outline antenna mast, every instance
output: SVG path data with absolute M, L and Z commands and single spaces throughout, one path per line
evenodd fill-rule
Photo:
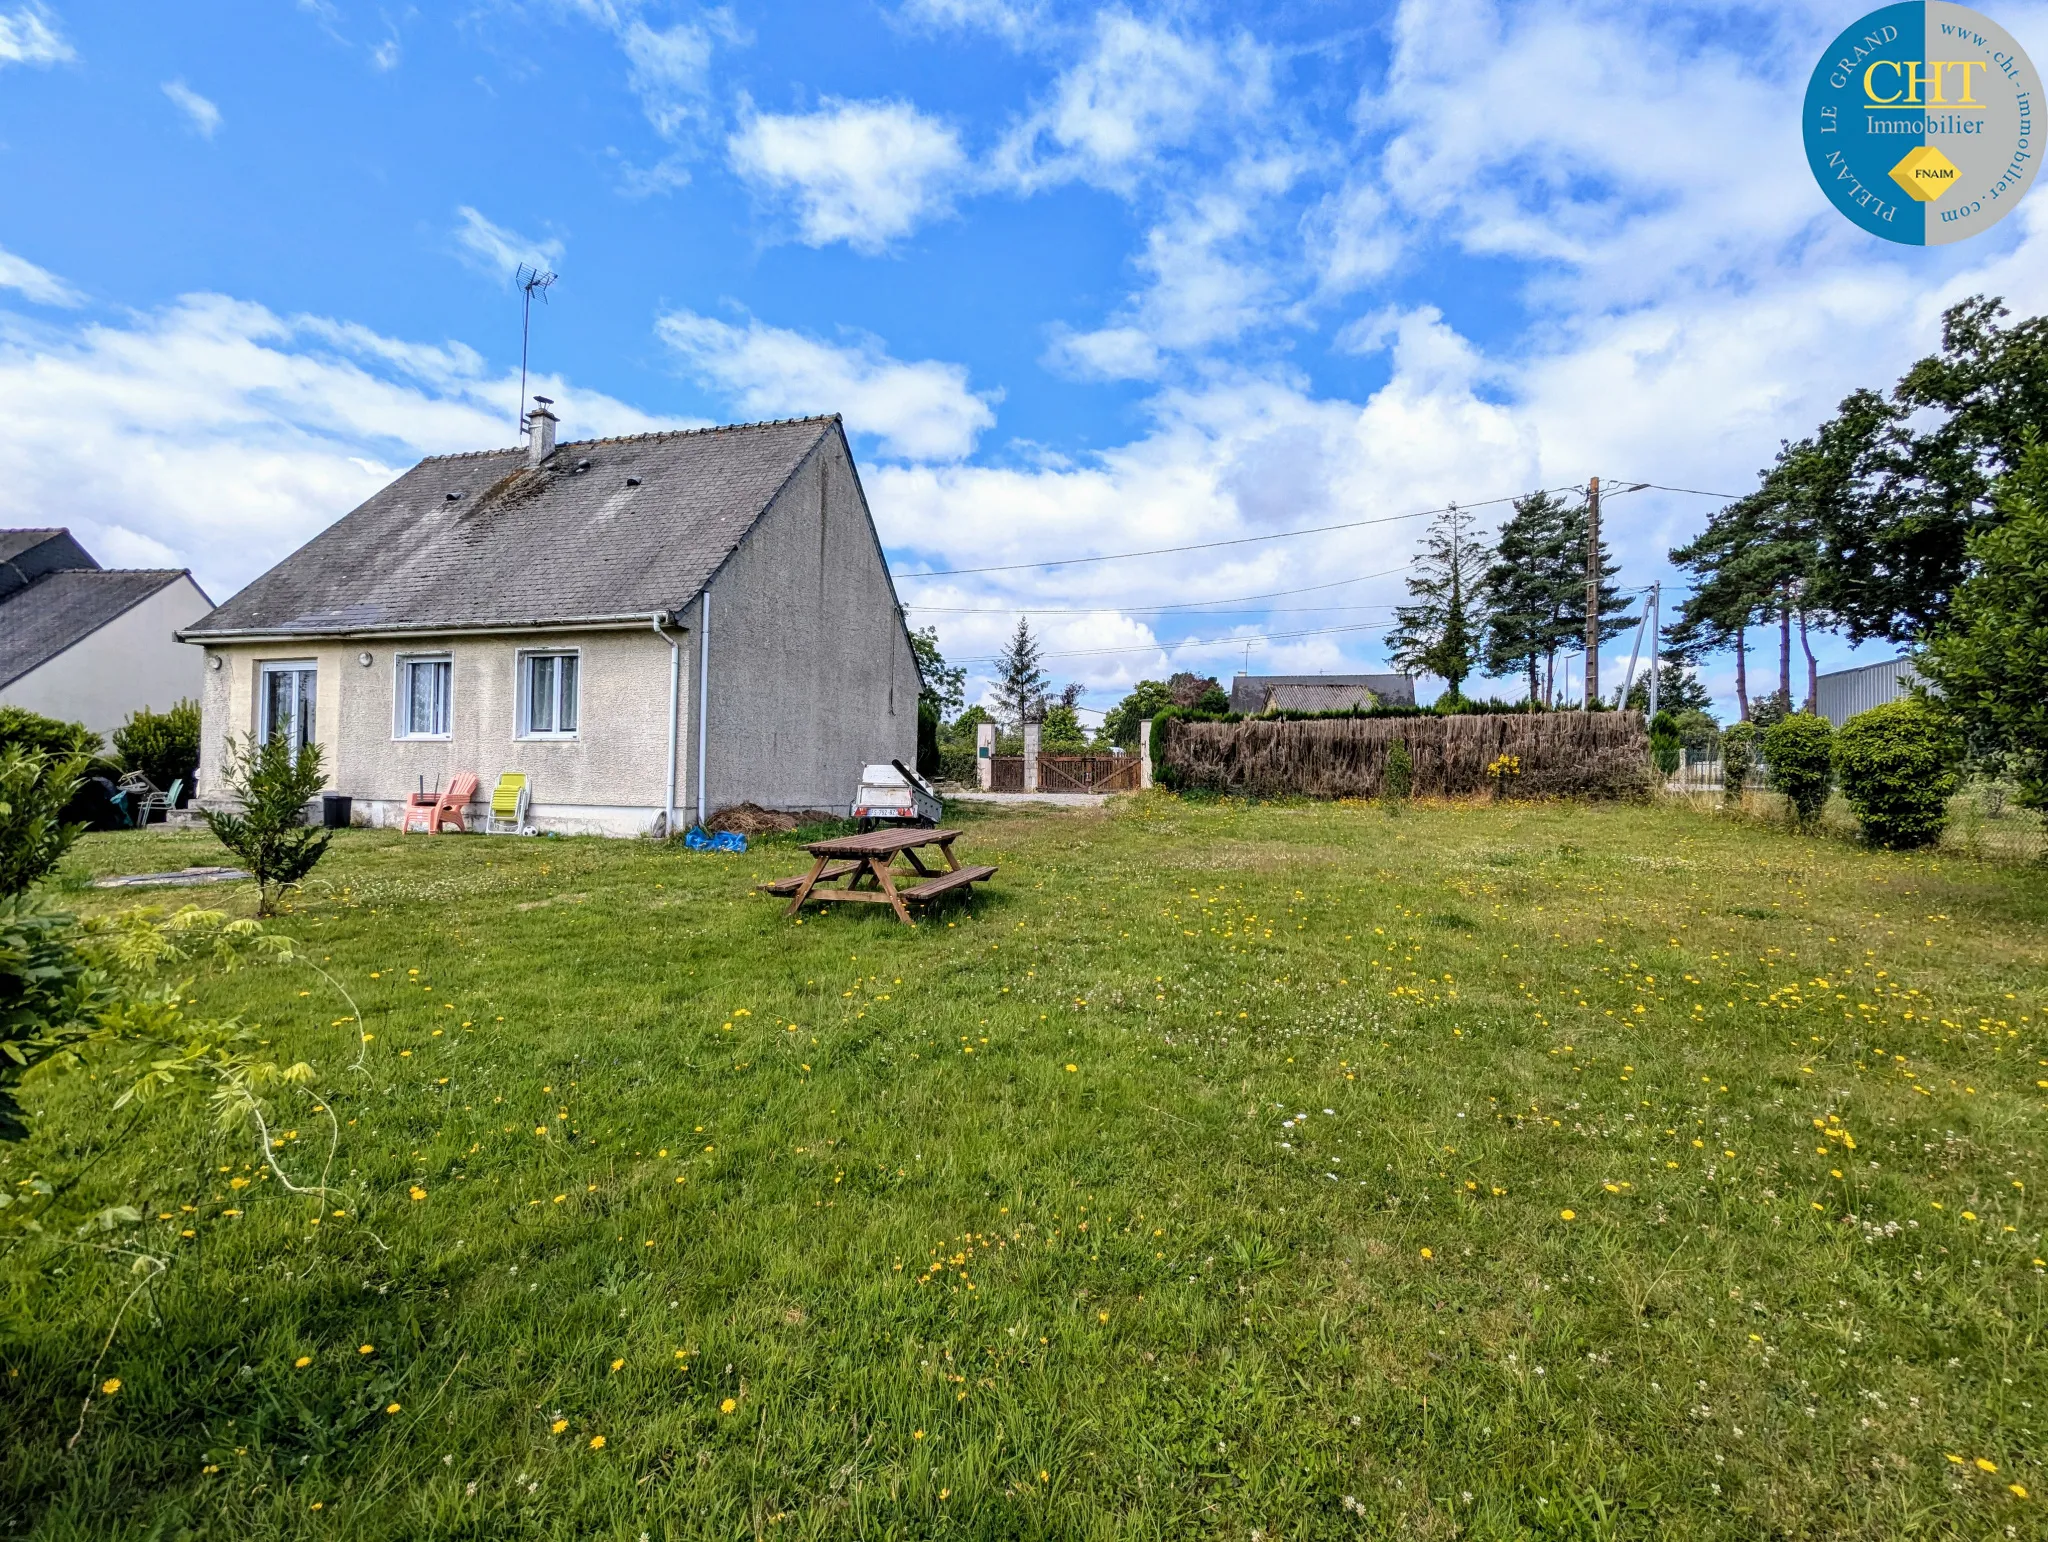
M 525 411 L 531 305 L 537 293 L 545 304 L 548 289 L 559 279 L 557 274 L 522 262 L 516 269 L 515 280 L 522 292 L 522 341 L 520 390 L 516 412 L 516 430 L 523 433 L 528 425 Z

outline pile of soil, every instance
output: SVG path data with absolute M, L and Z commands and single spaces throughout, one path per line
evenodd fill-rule
M 753 803 L 747 802 L 716 811 L 706 820 L 705 829 L 712 833 L 736 832 L 750 837 L 778 833 L 787 833 L 802 826 L 834 821 L 844 816 L 824 811 L 781 811 L 765 809 Z

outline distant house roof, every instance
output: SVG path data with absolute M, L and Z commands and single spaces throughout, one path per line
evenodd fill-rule
M 524 448 L 426 458 L 183 633 L 192 642 L 248 636 L 525 627 L 619 620 L 680 608 L 696 596 L 819 444 L 843 431 L 837 415 L 559 444 L 540 468 L 530 468 Z
M 100 565 L 64 528 L 0 529 L 0 601 L 18 592 L 48 573 L 66 569 L 97 569 Z
M 1241 674 L 1233 677 L 1229 704 L 1232 712 L 1254 714 L 1270 710 L 1339 711 L 1355 707 L 1414 706 L 1413 678 L 1397 674 L 1252 676 Z
M 0 599 L 0 688 L 13 683 L 179 579 L 188 576 L 185 570 L 105 570 L 96 567 L 61 569 L 44 575 Z

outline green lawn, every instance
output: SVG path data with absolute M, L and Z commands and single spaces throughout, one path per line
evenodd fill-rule
M 371 1041 L 359 1072 L 355 1021 L 334 987 L 302 965 L 201 978 L 200 994 L 315 1066 L 344 1123 L 330 1200 L 297 1199 L 266 1178 L 250 1138 L 214 1132 L 203 1111 L 157 1119 L 91 1172 L 92 1201 L 141 1205 L 170 1272 L 127 1320 L 97 1375 L 120 1379 L 64 1451 L 127 1276 L 83 1254 L 25 1249 L 1 1265 L 0 1531 L 62 1537 L 1345 1537 L 2039 1536 L 2048 1495 L 2048 1271 L 2036 1202 L 2048 1125 L 2048 872 L 1868 851 L 1675 808 L 1246 806 L 1146 797 L 1101 812 L 969 817 L 961 854 L 1002 864 L 989 891 L 908 931 L 868 906 L 793 923 L 748 884 L 802 866 L 792 846 L 714 857 L 625 842 L 345 835 L 279 922 L 360 1005 Z M 0 1178 L 77 1167 L 110 1123 L 99 1084 L 41 1083 L 41 1133 L 0 1157 Z M 203 836 L 94 836 L 75 861 L 99 872 L 222 860 Z M 321 1166 L 324 1122 L 301 1103 L 282 1160 L 302 1182 Z M 142 899 L 72 891 L 84 909 Z

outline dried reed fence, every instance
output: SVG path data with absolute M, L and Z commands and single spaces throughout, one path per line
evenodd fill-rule
M 1169 780 L 1178 787 L 1265 797 L 1368 798 L 1379 796 L 1389 747 L 1404 740 L 1413 764 L 1413 795 L 1423 797 L 1463 797 L 1492 791 L 1488 767 L 1504 754 L 1520 757 L 1520 772 L 1504 781 L 1508 797 L 1634 798 L 1648 794 L 1652 780 L 1644 719 L 1638 712 L 1586 713 L 1565 711 L 1548 713 L 1216 722 L 1169 720 L 1161 759 Z

